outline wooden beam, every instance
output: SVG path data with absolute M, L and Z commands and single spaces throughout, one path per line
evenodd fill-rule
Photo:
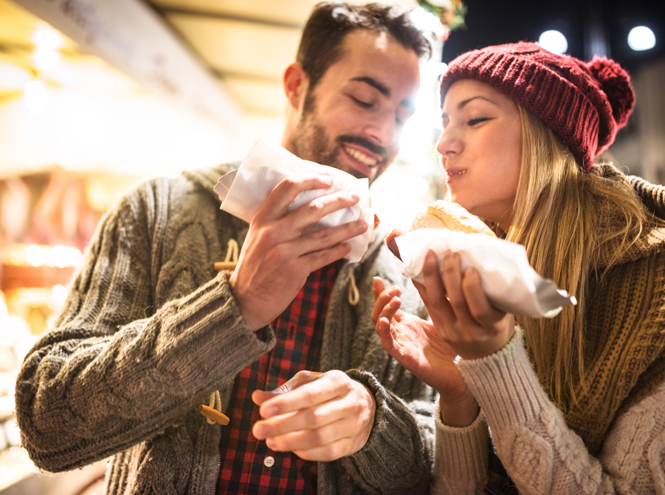
M 140 0 L 120 0 L 92 2 L 80 0 L 14 0 L 20 5 L 44 20 L 79 44 L 82 49 L 100 57 L 151 91 L 186 111 L 208 120 L 220 127 L 233 140 L 238 128 L 237 123 L 242 116 L 239 108 L 197 56 L 181 41 L 162 17 Z

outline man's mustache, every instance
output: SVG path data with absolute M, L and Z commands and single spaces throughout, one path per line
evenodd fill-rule
M 375 144 L 365 138 L 360 136 L 350 135 L 344 135 L 337 138 L 338 143 L 356 144 L 362 146 L 366 148 L 370 151 L 380 156 L 382 161 L 386 161 L 388 155 L 386 149 L 383 147 Z

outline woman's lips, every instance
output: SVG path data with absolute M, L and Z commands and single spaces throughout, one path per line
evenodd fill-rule
M 451 168 L 446 170 L 447 177 L 447 181 L 449 181 L 455 178 L 465 174 L 467 171 L 467 169 L 455 168 Z

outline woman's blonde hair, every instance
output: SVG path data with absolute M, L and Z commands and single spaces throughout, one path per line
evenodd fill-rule
M 577 306 L 567 306 L 555 319 L 532 319 L 518 316 L 517 321 L 524 331 L 525 341 L 541 383 L 562 410 L 577 402 L 579 392 L 585 388 L 584 349 L 584 321 L 589 277 L 603 275 L 594 269 L 599 266 L 602 248 L 611 242 L 616 247 L 610 260 L 602 260 L 603 273 L 612 267 L 639 237 L 647 220 L 645 209 L 627 181 L 614 180 L 601 176 L 600 167 L 593 167 L 589 172 L 582 172 L 570 151 L 556 134 L 532 113 L 516 103 L 520 114 L 522 130 L 522 161 L 514 208 L 513 220 L 505 238 L 524 245 L 531 264 L 536 271 L 577 297 Z

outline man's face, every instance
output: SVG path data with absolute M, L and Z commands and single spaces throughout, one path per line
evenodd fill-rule
M 419 59 L 414 51 L 404 47 L 386 33 L 377 34 L 364 29 L 359 29 L 348 34 L 342 45 L 342 57 L 328 69 L 313 90 L 308 88 L 300 117 L 297 123 L 292 142 L 293 152 L 301 158 L 338 168 L 360 178 L 369 178 L 371 183 L 383 172 L 398 152 L 400 135 L 405 121 L 414 113 L 414 98 L 419 85 Z

